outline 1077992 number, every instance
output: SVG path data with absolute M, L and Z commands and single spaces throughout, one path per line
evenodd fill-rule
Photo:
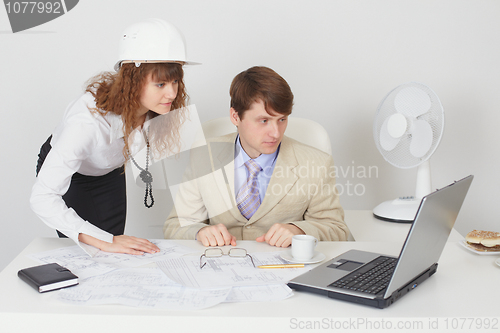
M 51 14 L 49 13 L 57 14 L 61 14 L 62 5 L 60 1 L 56 1 L 52 2 L 9 2 L 5 3 L 6 8 L 8 14 L 15 13 L 15 14 L 36 13 L 40 14 L 44 13 Z
M 444 320 L 446 329 L 473 329 L 482 330 L 480 329 L 486 330 L 491 329 L 496 330 L 500 327 L 498 326 L 499 322 L 498 318 L 446 318 Z

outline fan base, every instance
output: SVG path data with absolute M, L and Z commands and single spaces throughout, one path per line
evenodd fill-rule
M 413 197 L 403 197 L 391 201 L 387 201 L 380 204 L 373 209 L 373 214 L 376 218 L 384 221 L 402 223 L 412 223 L 414 220 L 419 206 L 421 201 L 420 199 L 416 199 Z

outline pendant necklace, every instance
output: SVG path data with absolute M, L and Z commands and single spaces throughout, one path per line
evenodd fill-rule
M 129 156 L 134 165 L 141 171 L 139 176 L 146 185 L 144 203 L 147 208 L 151 208 L 154 204 L 154 199 L 152 193 L 152 185 L 153 179 L 152 174 L 148 171 L 149 163 L 150 145 L 147 134 L 145 132 L 144 135 L 147 145 L 146 158 L 146 165 L 145 169 L 139 166 L 138 164 L 130 153 L 130 151 L 128 151 Z M 148 195 L 150 198 L 151 203 L 148 205 Z M 149 127 L 148 130 L 149 133 Z

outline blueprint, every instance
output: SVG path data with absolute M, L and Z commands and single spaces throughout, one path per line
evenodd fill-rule
M 244 302 L 277 301 L 291 297 L 294 293 L 286 284 L 259 286 L 231 287 L 222 287 L 198 289 L 185 287 L 172 281 L 158 267 L 148 267 L 146 268 L 120 269 L 101 275 L 82 280 L 79 285 L 61 290 L 53 295 L 57 300 L 74 305 L 90 305 L 117 304 L 135 307 L 158 308 L 173 310 L 197 310 L 213 306 L 223 302 Z
M 183 256 L 185 257 L 172 258 L 157 262 L 158 267 L 172 280 L 187 287 L 200 288 L 208 288 L 222 286 L 250 286 L 263 285 L 284 284 L 295 277 L 304 273 L 311 269 L 307 266 L 303 268 L 269 269 L 260 269 L 253 266 L 249 257 L 243 258 L 235 258 L 227 256 L 223 256 L 213 259 L 207 259 L 205 267 L 200 268 L 200 256 Z M 288 263 L 276 252 L 261 252 L 252 254 L 255 266 L 274 264 L 281 264 Z
M 285 284 L 275 284 L 273 285 L 250 286 L 232 287 L 230 294 L 226 298 L 225 302 L 252 302 L 273 301 L 277 301 L 285 299 L 293 296 L 293 291 Z
M 285 284 L 288 280 L 308 270 L 304 268 L 276 269 L 259 269 L 254 267 L 248 257 L 244 259 L 225 256 L 214 259 L 208 259 L 205 267 L 200 270 L 200 256 L 191 256 L 192 249 L 168 240 L 150 240 L 162 250 L 156 254 L 145 254 L 140 256 L 99 252 L 92 258 L 78 246 L 71 246 L 29 255 L 27 256 L 41 263 L 56 262 L 69 269 L 79 277 L 79 285 L 59 290 L 53 294 L 57 300 L 78 305 L 122 304 L 126 306 L 184 310 L 195 310 L 210 307 L 223 302 L 244 302 L 277 301 L 293 296 L 293 291 Z M 251 254 L 256 265 L 286 263 L 277 252 Z M 149 264 L 156 262 L 155 268 Z
M 83 280 L 79 285 L 61 290 L 53 296 L 57 299 L 70 304 L 85 305 L 118 304 L 135 307 L 160 308 L 174 310 L 194 310 L 206 308 L 224 302 L 231 290 L 231 287 L 225 287 L 206 289 L 199 289 L 187 288 L 171 281 L 157 267 L 145 268 L 119 269 L 103 275 L 96 276 Z
M 183 246 L 169 240 L 152 239 L 151 242 L 157 245 L 160 249 L 160 253 L 137 255 L 111 253 L 100 251 L 92 258 L 82 249 L 77 245 L 68 247 L 60 248 L 39 253 L 28 255 L 28 257 L 41 263 L 57 263 L 66 268 L 82 279 L 107 273 L 116 269 L 142 266 L 150 263 L 180 256 L 193 251 L 190 247 Z

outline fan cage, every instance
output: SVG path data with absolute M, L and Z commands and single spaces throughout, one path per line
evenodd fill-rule
M 412 168 L 417 166 L 429 159 L 439 145 L 444 129 L 444 111 L 438 96 L 427 86 L 420 83 L 412 82 L 398 86 L 394 89 L 383 99 L 378 108 L 375 118 L 373 130 L 374 134 L 374 138 L 377 148 L 387 162 L 399 168 Z M 382 126 L 386 118 L 398 112 L 395 106 L 395 98 L 401 90 L 410 87 L 415 87 L 422 90 L 429 96 L 431 103 L 429 110 L 425 113 L 415 118 L 415 119 L 427 121 L 431 127 L 433 137 L 431 147 L 423 157 L 414 157 L 410 152 L 410 145 L 412 138 L 411 133 L 405 132 L 396 146 L 390 151 L 384 149 L 380 143 L 380 134 Z M 411 103 L 411 100 L 405 101 Z

